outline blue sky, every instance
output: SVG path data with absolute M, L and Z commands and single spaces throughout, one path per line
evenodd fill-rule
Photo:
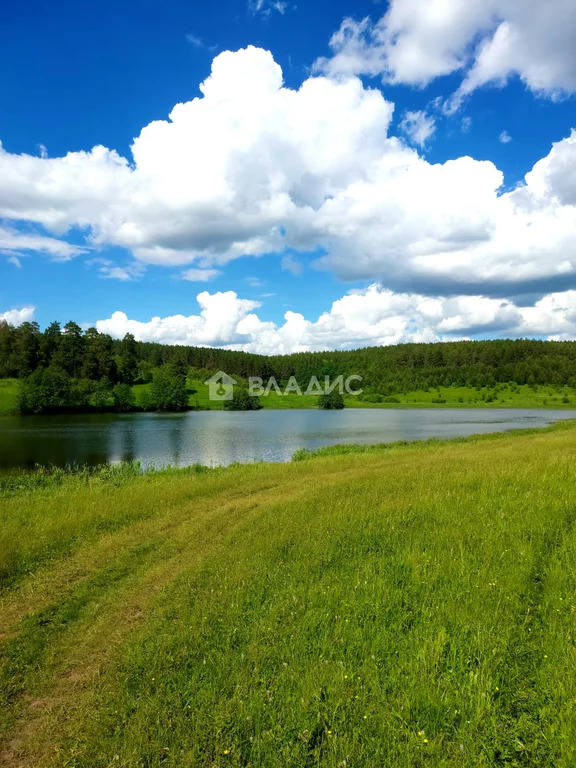
M 42 325 L 71 318 L 120 336 L 129 329 L 142 339 L 220 345 L 265 352 L 472 337 L 527 335 L 545 338 L 576 337 L 576 148 L 576 54 L 572 48 L 576 25 L 568 0 L 550 0 L 545 16 L 536 0 L 432 0 L 276 2 L 265 0 L 139 0 L 93 5 L 59 1 L 10 4 L 3 12 L 0 41 L 0 314 L 13 322 L 34 318 Z M 214 63 L 211 85 L 201 91 Z M 177 103 L 186 106 L 167 119 Z

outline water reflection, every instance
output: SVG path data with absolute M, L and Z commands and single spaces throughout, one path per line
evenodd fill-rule
M 401 409 L 379 410 L 348 409 L 338 412 L 303 410 L 245 412 L 190 412 L 183 414 L 161 414 L 92 415 L 37 417 L 0 417 L 0 469 L 19 467 L 31 468 L 37 464 L 67 465 L 140 460 L 145 466 L 170 464 L 180 466 L 198 463 L 213 465 L 260 460 L 271 461 L 287 461 L 299 447 L 313 448 L 336 443 L 369 443 L 457 436 L 545 425 L 560 419 L 576 418 L 576 411 L 500 409 Z

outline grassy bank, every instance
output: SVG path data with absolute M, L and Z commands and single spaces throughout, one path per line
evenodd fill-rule
M 576 407 L 576 390 L 569 387 L 556 388 L 548 386 L 509 385 L 500 385 L 496 388 L 444 387 L 428 390 L 397 392 L 387 398 L 390 402 L 369 402 L 356 396 L 344 395 L 345 407 L 358 408 L 387 408 L 410 407 L 445 408 L 543 408 L 568 409 Z M 294 394 L 281 395 L 272 390 L 269 395 L 259 398 L 264 409 L 312 409 L 317 408 L 318 397 Z M 223 406 L 222 402 L 210 401 L 208 388 L 203 381 L 188 380 L 189 396 L 189 406 L 203 410 L 221 410 Z M 0 414 L 15 412 L 18 387 L 18 379 L 0 379 Z M 132 387 L 136 403 L 139 407 L 143 402 L 143 396 L 149 390 L 150 384 L 137 384 Z
M 394 402 L 370 402 L 355 396 L 345 395 L 344 400 L 346 407 L 357 408 L 391 408 L 406 407 L 449 408 L 560 408 L 568 409 L 576 407 L 576 390 L 566 386 L 558 389 L 549 386 L 501 385 L 495 388 L 443 387 L 427 390 L 398 392 L 388 397 Z M 259 399 L 264 409 L 305 409 L 317 407 L 317 396 L 310 396 L 294 394 L 280 395 L 273 391 Z M 208 388 L 202 381 L 189 381 L 189 387 L 195 391 L 190 396 L 190 405 L 202 409 L 222 409 L 222 403 L 209 401 Z
M 126 766 L 301 768 L 308 766 L 379 768 L 514 766 L 573 766 L 576 762 L 575 590 L 576 548 L 574 481 L 576 425 L 567 422 L 546 430 L 431 443 L 319 456 L 285 465 L 256 464 L 209 470 L 198 468 L 137 475 L 133 467 L 3 484 L 0 491 L 0 764 L 4 766 Z

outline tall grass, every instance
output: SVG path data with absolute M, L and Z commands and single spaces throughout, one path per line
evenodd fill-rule
M 453 441 L 360 450 L 279 465 L 244 465 L 202 473 L 176 470 L 132 476 L 119 484 L 68 477 L 56 488 L 27 489 L 2 500 L 1 522 L 14 532 L 5 544 L 16 559 L 31 553 L 29 572 L 11 581 L 10 565 L 0 611 L 2 631 L 0 763 L 27 766 L 212 766 L 368 768 L 527 766 L 568 768 L 576 764 L 576 639 L 575 424 L 565 423 L 545 430 Z M 60 540 L 48 558 L 38 554 Z

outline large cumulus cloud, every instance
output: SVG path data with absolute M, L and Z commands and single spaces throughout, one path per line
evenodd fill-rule
M 20 309 L 10 309 L 0 313 L 0 322 L 5 322 L 14 326 L 18 326 L 25 322 L 32 322 L 34 319 L 35 308 L 32 306 L 27 306 Z
M 314 321 L 294 311 L 285 312 L 283 324 L 263 320 L 256 314 L 261 303 L 239 298 L 234 291 L 211 293 L 204 291 L 197 296 L 200 314 L 155 317 L 148 321 L 136 321 L 120 311 L 113 313 L 111 317 L 97 322 L 98 329 L 119 338 L 131 332 L 139 340 L 189 345 L 216 346 L 264 354 L 281 354 L 308 350 L 349 349 L 371 345 L 383 345 L 420 341 L 427 342 L 465 338 L 477 333 L 493 333 L 510 336 L 543 336 L 549 338 L 576 338 L 576 291 L 548 295 L 529 306 L 517 306 L 511 300 L 482 297 L 443 297 L 431 298 L 420 294 L 396 293 L 374 284 L 365 289 L 352 292 L 336 301 Z
M 269 52 L 253 47 L 217 56 L 197 98 L 175 106 L 167 120 L 151 122 L 134 141 L 130 160 L 103 146 L 57 158 L 14 155 L 0 148 L 0 218 L 44 227 L 51 235 L 50 248 L 72 228 L 85 228 L 89 247 L 123 246 L 141 263 L 187 266 L 205 276 L 240 256 L 283 255 L 288 248 L 304 251 L 324 250 L 319 266 L 334 271 L 340 278 L 376 281 L 396 291 L 436 295 L 487 295 L 502 298 L 529 292 L 544 294 L 569 288 L 576 283 L 576 132 L 556 143 L 517 189 L 502 193 L 503 176 L 493 163 L 463 156 L 434 166 L 389 131 L 393 108 L 380 91 L 365 87 L 357 77 L 310 77 L 296 91 L 283 86 L 282 71 Z
M 519 76 L 532 91 L 554 97 L 576 91 L 576 58 L 574 54 L 574 41 L 576 37 L 576 16 L 572 0 L 433 0 L 391 0 L 385 14 L 375 23 L 368 17 L 361 20 L 346 18 L 330 42 L 334 56 L 318 60 L 315 68 L 333 74 L 364 74 L 381 77 L 386 82 L 423 86 L 440 76 L 461 72 L 463 79 L 456 99 L 487 83 L 503 84 L 513 75 Z

